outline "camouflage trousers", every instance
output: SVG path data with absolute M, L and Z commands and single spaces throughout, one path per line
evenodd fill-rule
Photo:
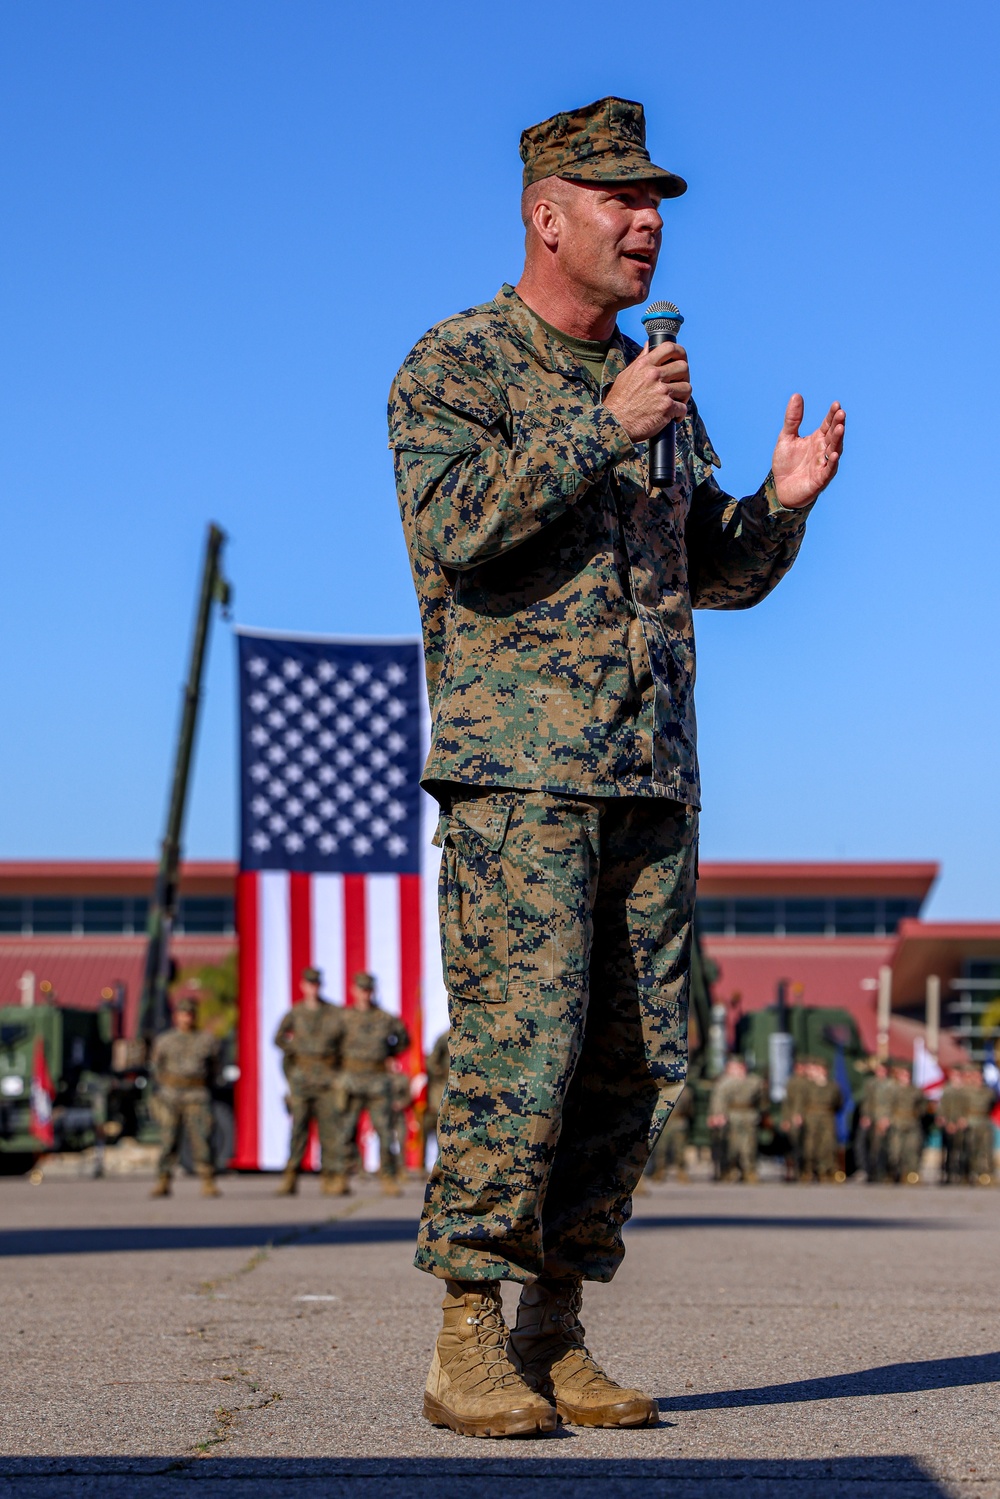
M 428 1183 L 415 1263 L 442 1278 L 532 1280 L 542 1274 L 610 1281 L 623 1255 L 621 1231 L 631 1212 L 631 1194 L 685 1079 L 691 930 L 695 890 L 697 811 L 678 803 L 656 798 L 595 799 L 516 791 L 475 792 L 458 786 L 437 830 L 443 853 L 440 888 L 442 947 L 451 1018 L 450 1069 L 438 1123 L 439 1155 Z
M 380 1152 L 380 1172 L 394 1176 L 399 1168 L 399 1147 L 396 1129 L 397 1112 L 393 1104 L 392 1086 L 393 1080 L 389 1073 L 384 1071 L 371 1073 L 346 1071 L 341 1075 L 346 1096 L 341 1140 L 344 1157 L 355 1137 L 361 1113 L 366 1109 L 379 1140 Z
M 900 1179 L 904 1179 L 910 1174 L 919 1173 L 923 1144 L 923 1136 L 919 1123 L 906 1121 L 890 1125 L 888 1141 L 888 1158 L 891 1174 Z
M 158 1162 L 158 1171 L 161 1176 L 172 1174 L 177 1165 L 182 1134 L 187 1134 L 194 1164 L 200 1171 L 211 1170 L 213 1165 L 211 1143 L 213 1124 L 210 1095 L 207 1089 L 199 1087 L 190 1089 L 161 1088 L 155 1096 L 155 1116 L 160 1128 L 161 1146 Z
M 653 1147 L 647 1165 L 647 1174 L 656 1179 L 663 1177 L 671 1166 L 681 1170 L 686 1170 L 686 1151 L 690 1135 L 689 1123 L 685 1120 L 677 1124 L 668 1123 Z
M 287 1171 L 300 1172 L 308 1142 L 310 1123 L 316 1122 L 321 1154 L 321 1165 L 323 1172 L 342 1171 L 342 1110 L 337 1106 L 340 1102 L 332 1082 L 315 1082 L 310 1085 L 297 1083 L 293 1080 L 290 1085 L 289 1098 L 292 1126 Z
M 813 1112 L 805 1115 L 803 1120 L 802 1173 L 807 1180 L 812 1176 L 819 1178 L 832 1176 L 836 1170 L 837 1156 L 836 1119 L 831 1113 Z
M 994 1128 L 992 1118 L 973 1117 L 969 1122 L 967 1130 L 968 1168 L 970 1175 L 974 1178 L 993 1173 L 995 1164 L 994 1155 Z
M 729 1114 L 726 1143 L 728 1163 L 731 1170 L 738 1169 L 744 1179 L 756 1174 L 758 1155 L 758 1129 L 759 1119 L 756 1111 L 744 1110 L 734 1110 Z

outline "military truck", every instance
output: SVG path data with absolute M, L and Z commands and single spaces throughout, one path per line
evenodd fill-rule
M 53 1151 L 81 1151 L 102 1141 L 110 1143 L 124 1136 L 150 1143 L 159 1137 L 148 1107 L 152 1089 L 147 1067 L 147 1043 L 117 1036 L 119 1017 L 111 1006 L 90 1010 L 44 1004 L 30 1007 L 0 1007 L 0 1167 L 7 1171 L 27 1170 L 44 1147 L 32 1132 L 31 1091 L 37 1040 L 41 1038 L 54 1093 L 52 1104 Z M 233 1040 L 227 1039 L 213 1096 L 213 1148 L 218 1169 L 224 1169 L 234 1152 L 233 1085 L 238 1074 L 232 1053 Z M 192 1170 L 188 1149 L 182 1148 L 182 1165 Z
M 31 1159 L 43 1148 L 32 1131 L 31 1091 L 37 1043 L 40 1038 L 54 1091 L 52 1103 L 53 1149 L 60 1151 L 84 1149 L 103 1137 L 114 1137 L 126 1130 L 135 1134 L 141 1119 L 145 1077 L 137 1073 L 117 1075 L 113 1068 L 115 1014 L 108 1006 L 95 1011 L 44 1004 L 30 1007 L 0 1006 L 0 1156 Z

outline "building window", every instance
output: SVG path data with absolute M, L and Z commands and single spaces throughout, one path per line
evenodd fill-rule
M 80 924 L 84 934 L 97 933 L 123 933 L 127 926 L 127 903 L 125 899 L 111 898 L 83 898 L 81 902 Z
M 707 934 L 724 934 L 727 928 L 726 911 L 728 902 L 722 899 L 714 898 L 705 898 L 697 900 L 697 918 L 700 931 Z
M 74 929 L 74 908 L 75 902 L 71 899 L 34 898 L 31 902 L 30 926 L 34 934 L 55 934 L 72 933 Z
M 21 935 L 26 924 L 25 902 L 20 899 L 1 899 L 0 904 L 0 933 Z
M 57 898 L 29 897 L 0 899 L 0 934 L 17 935 L 145 935 L 150 901 L 144 897 L 71 897 Z M 181 897 L 175 927 L 180 934 L 231 934 L 234 930 L 234 901 L 227 897 Z
M 234 903 L 230 897 L 185 897 L 180 900 L 176 930 L 185 934 L 219 934 L 232 932 L 234 925 Z
M 786 899 L 784 903 L 784 930 L 787 935 L 821 935 L 827 932 L 830 923 L 829 902 L 822 899 Z
M 785 935 L 790 937 L 812 935 L 893 935 L 904 918 L 919 915 L 921 901 L 907 898 L 781 898 L 707 897 L 697 900 L 697 912 L 700 932 L 709 935 Z

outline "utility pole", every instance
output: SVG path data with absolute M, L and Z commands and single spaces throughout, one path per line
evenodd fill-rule
M 941 981 L 939 975 L 927 975 L 925 988 L 926 1003 L 925 1020 L 927 1049 L 936 1060 L 939 1052 L 940 1036 L 941 990 Z
M 213 523 L 208 530 L 189 669 L 184 695 L 166 827 L 148 921 L 148 941 L 140 1011 L 140 1035 L 152 1039 L 169 1027 L 168 994 L 171 975 L 170 942 L 176 916 L 182 830 L 201 692 L 202 680 L 213 603 L 217 603 L 226 611 L 232 592 L 221 571 L 221 553 L 226 538 L 224 532 Z
M 877 1020 L 877 1058 L 883 1062 L 889 1059 L 889 1034 L 891 1010 L 892 984 L 892 971 L 889 965 L 881 965 L 878 971 Z

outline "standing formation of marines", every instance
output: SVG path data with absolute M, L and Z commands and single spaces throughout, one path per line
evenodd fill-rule
M 942 1152 L 940 1182 L 989 1186 L 995 1177 L 993 1112 L 997 1097 L 974 1066 L 953 1067 L 937 1105 L 913 1082 L 911 1069 L 903 1063 L 871 1059 L 858 1105 L 854 1144 L 855 1166 L 868 1182 L 916 1185 L 921 1181 L 921 1163 L 927 1135 L 934 1124 L 940 1129 Z M 785 1177 L 790 1182 L 845 1182 L 846 1155 L 838 1140 L 838 1119 L 844 1110 L 845 1096 L 823 1059 L 806 1057 L 796 1060 L 779 1112 L 770 1117 L 786 1140 Z M 707 1116 L 714 1180 L 756 1183 L 759 1131 L 767 1104 L 766 1083 L 740 1057 L 731 1056 L 711 1088 Z M 688 1084 L 652 1152 L 645 1174 L 654 1181 L 666 1180 L 669 1167 L 675 1166 L 678 1181 L 688 1181 L 687 1158 L 696 1097 Z
M 375 982 L 369 973 L 357 973 L 351 984 L 351 1006 L 334 1005 L 320 997 L 321 973 L 310 967 L 302 972 L 302 1000 L 281 1018 L 273 1040 L 283 1053 L 292 1125 L 290 1154 L 278 1194 L 295 1194 L 312 1122 L 316 1122 L 321 1154 L 321 1191 L 331 1195 L 349 1195 L 349 1172 L 357 1165 L 357 1129 L 362 1110 L 366 1110 L 379 1139 L 381 1184 L 387 1195 L 399 1195 L 399 1119 L 410 1098 L 407 1078 L 393 1070 L 391 1061 L 405 1051 L 411 1042 L 404 1022 L 380 1008 L 374 997 Z

